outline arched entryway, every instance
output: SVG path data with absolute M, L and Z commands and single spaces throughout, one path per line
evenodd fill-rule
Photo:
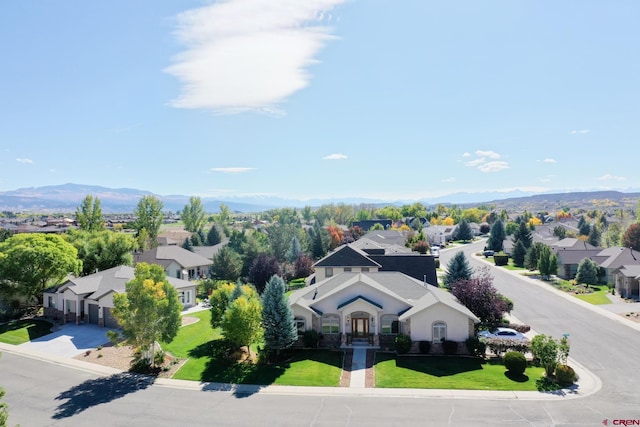
M 370 332 L 371 325 L 369 313 L 361 311 L 351 313 L 351 333 L 353 339 L 368 339 Z

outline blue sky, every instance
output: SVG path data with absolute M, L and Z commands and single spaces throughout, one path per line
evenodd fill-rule
M 223 197 L 261 194 L 291 198 L 366 197 L 389 200 L 422 200 L 458 192 L 511 191 L 556 192 L 599 189 L 640 190 L 637 149 L 640 119 L 640 1 L 526 1 L 230 0 L 222 2 L 145 0 L 100 2 L 43 0 L 0 2 L 0 120 L 0 191 L 67 183 L 136 188 L 162 195 L 176 194 Z

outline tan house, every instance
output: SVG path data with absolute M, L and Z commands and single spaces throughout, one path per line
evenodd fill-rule
M 169 277 L 177 278 L 185 280 L 194 280 L 209 277 L 209 271 L 213 261 L 198 254 L 185 249 L 179 246 L 172 245 L 168 246 L 160 246 L 144 252 L 134 254 L 134 263 L 145 262 L 145 263 L 161 265 Z
M 126 284 L 135 277 L 135 268 L 128 266 L 119 266 L 86 276 L 71 279 L 59 286 L 45 290 L 43 297 L 44 315 L 64 323 L 71 322 L 78 324 L 83 322 L 97 324 L 105 327 L 118 328 L 117 322 L 111 313 L 114 306 L 113 301 L 113 294 L 125 292 Z M 184 307 L 188 308 L 196 304 L 196 283 L 170 277 L 166 277 L 170 284 L 174 286 Z

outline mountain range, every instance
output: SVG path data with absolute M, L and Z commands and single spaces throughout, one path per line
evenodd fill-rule
M 456 193 L 428 200 L 395 201 L 359 198 L 323 199 L 300 200 L 261 196 L 216 198 L 200 197 L 206 212 L 214 213 L 219 211 L 220 204 L 225 204 L 231 211 L 240 213 L 259 212 L 270 209 L 283 208 L 301 208 L 305 206 L 316 207 L 330 203 L 356 205 L 364 204 L 378 206 L 411 204 L 418 201 L 426 206 L 439 204 L 465 206 L 485 204 L 502 209 L 525 209 L 531 211 L 554 211 L 566 206 L 574 208 L 601 205 L 617 207 L 636 207 L 640 192 L 596 191 L 538 194 L 515 190 L 510 192 Z M 158 195 L 148 191 L 129 188 L 110 188 L 99 186 L 67 183 L 69 184 L 25 188 L 9 191 L 0 192 L 0 211 L 51 213 L 63 213 L 74 212 L 88 194 L 100 199 L 102 209 L 104 213 L 130 213 L 134 211 L 140 199 L 147 195 L 153 195 L 162 201 L 165 210 L 176 212 L 182 210 L 189 201 L 189 195 Z

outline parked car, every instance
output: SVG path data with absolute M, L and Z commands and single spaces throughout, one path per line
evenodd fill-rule
M 431 255 L 433 255 L 435 257 L 439 257 L 439 248 L 438 246 L 435 246 L 431 247 Z
M 496 253 L 492 250 L 484 250 L 483 254 L 485 257 L 486 258 L 492 256 L 496 255 L 494 254 Z
M 524 340 L 528 338 L 525 335 L 511 328 L 500 327 L 491 331 L 485 330 L 478 333 L 478 337 L 483 338 L 498 338 L 511 339 Z

